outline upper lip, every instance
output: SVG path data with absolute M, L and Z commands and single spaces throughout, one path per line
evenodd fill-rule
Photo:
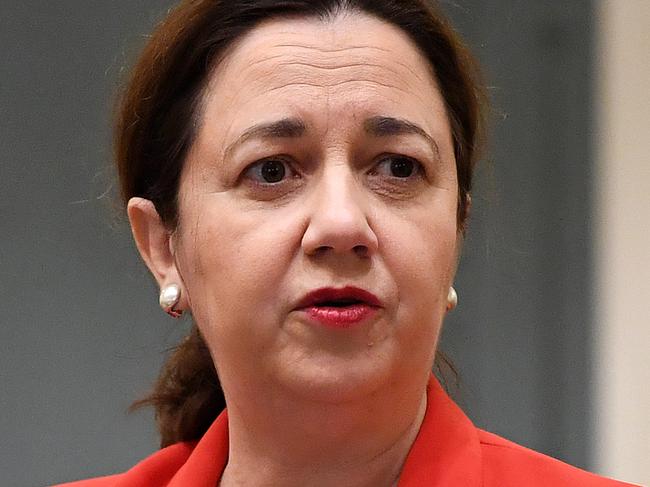
M 374 307 L 381 307 L 382 304 L 378 297 L 366 290 L 352 286 L 348 286 L 340 289 L 332 288 L 322 288 L 312 291 L 305 295 L 297 305 L 296 309 L 301 309 L 316 305 L 322 305 L 326 303 L 337 301 L 343 301 L 348 300 L 362 302 Z

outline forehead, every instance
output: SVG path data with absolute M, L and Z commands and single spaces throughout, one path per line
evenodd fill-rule
M 344 117 L 382 114 L 407 118 L 436 132 L 435 121 L 440 125 L 446 118 L 443 100 L 438 90 L 432 68 L 407 35 L 398 28 L 372 16 L 358 13 L 346 13 L 327 20 L 313 18 L 282 18 L 266 21 L 238 40 L 229 50 L 212 74 L 208 87 L 204 112 L 205 121 L 217 123 L 226 132 L 235 132 L 264 118 L 293 115 L 309 120 L 313 116 L 340 119 Z

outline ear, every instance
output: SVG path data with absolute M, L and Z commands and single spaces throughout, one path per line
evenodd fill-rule
M 187 295 L 174 257 L 171 233 L 162 221 L 153 203 L 149 200 L 143 198 L 135 197 L 128 200 L 127 211 L 133 236 L 137 247 L 140 254 L 161 289 L 170 284 L 177 284 L 181 289 L 181 301 L 178 307 L 180 309 L 184 308 L 183 304 Z

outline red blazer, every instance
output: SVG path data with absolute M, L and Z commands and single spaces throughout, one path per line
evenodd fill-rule
M 477 429 L 442 389 L 433 375 L 427 388 L 428 400 L 424 421 L 408 455 L 399 480 L 399 487 L 445 486 L 458 487 L 609 487 L 631 485 L 600 477 L 523 447 L 490 433 Z M 199 441 L 178 443 L 158 451 L 123 474 L 64 484 L 57 487 L 215 487 L 226 465 L 228 457 L 228 429 L 227 412 L 223 411 Z

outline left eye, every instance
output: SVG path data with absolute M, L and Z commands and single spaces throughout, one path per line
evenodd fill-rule
M 287 163 L 280 159 L 270 159 L 258 162 L 250 166 L 246 171 L 245 176 L 261 184 L 277 184 L 283 181 L 286 177 L 286 176 L 291 174 L 291 169 Z
M 422 170 L 420 163 L 408 157 L 393 155 L 385 157 L 377 166 L 378 171 L 376 171 L 394 178 L 406 179 L 419 174 Z

